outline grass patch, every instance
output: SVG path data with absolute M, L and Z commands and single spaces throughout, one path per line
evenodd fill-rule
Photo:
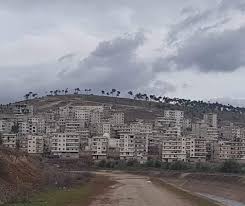
M 4 206 L 69 206 L 79 206 L 83 205 L 83 206 L 87 205 L 92 201 L 95 196 L 100 194 L 106 191 L 111 184 L 114 184 L 107 177 L 101 176 L 97 176 L 90 182 L 86 184 L 69 189 L 50 189 L 44 192 L 38 193 L 31 197 L 29 201 L 4 204 Z
M 151 181 L 157 185 L 161 186 L 177 195 L 179 198 L 184 199 L 189 201 L 194 204 L 192 205 L 199 206 L 220 206 L 220 204 L 208 199 L 204 197 L 202 197 L 198 195 L 196 195 L 188 191 L 182 189 L 178 187 L 168 183 L 160 179 L 156 178 L 151 178 Z

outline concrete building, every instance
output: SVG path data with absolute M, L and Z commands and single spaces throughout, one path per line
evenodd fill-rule
M 120 159 L 123 160 L 127 160 L 134 159 L 135 155 L 135 136 L 134 134 L 124 133 L 120 133 L 119 135 L 120 143 L 119 141 L 120 153 Z
M 179 126 L 183 124 L 184 117 L 184 113 L 183 111 L 175 110 L 164 110 L 164 117 L 168 119 L 173 119 L 175 120 L 177 125 L 179 125 Z
M 56 156 L 58 156 L 62 158 L 78 158 L 79 156 L 79 149 L 80 145 L 79 140 L 80 139 L 78 133 L 54 133 L 51 139 L 51 153 Z
M 135 144 L 135 158 L 138 162 L 143 163 L 147 161 L 148 159 L 148 150 L 150 135 L 149 133 L 137 133 L 139 134 L 135 134 L 135 140 L 134 138 Z
M 33 135 L 28 135 L 28 145 L 27 152 L 31 154 L 42 154 L 44 151 L 44 138 L 43 136 Z
M 165 162 L 182 161 L 186 161 L 186 141 L 185 137 L 176 137 L 178 138 L 164 139 L 163 138 L 162 147 L 162 161 Z
M 91 141 L 91 145 L 92 157 L 94 160 L 100 160 L 105 159 L 107 158 L 107 154 L 109 138 L 110 138 L 109 134 L 105 134 L 102 136 L 96 136 L 92 137 Z
M 190 161 L 199 162 L 205 162 L 207 157 L 207 140 L 205 138 L 199 137 L 187 137 L 186 140 L 186 146 L 187 152 L 189 155 L 189 159 Z
M 218 128 L 216 127 L 218 127 L 217 122 L 217 114 L 211 113 L 207 113 L 209 114 L 204 114 L 204 115 L 203 119 L 206 124 L 210 127 Z
M 2 145 L 5 147 L 14 149 L 15 147 L 16 149 L 17 135 L 15 134 L 2 134 Z
M 111 115 L 110 122 L 112 125 L 123 125 L 124 123 L 124 113 L 120 112 L 121 113 L 115 113 Z
M 130 122 L 129 129 L 130 127 L 130 132 L 131 134 L 142 133 L 151 133 L 153 128 L 153 124 L 151 123 L 147 123 L 141 120 L 138 120 L 138 121 L 131 123 Z

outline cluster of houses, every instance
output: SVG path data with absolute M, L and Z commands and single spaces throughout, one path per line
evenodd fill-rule
M 101 105 L 67 106 L 59 107 L 51 111 L 39 112 L 34 112 L 33 105 L 23 104 L 14 104 L 4 112 L 0 113 L 0 128 L 1 142 L 2 146 L 14 149 L 18 149 L 33 155 L 42 155 L 51 158 L 90 158 L 94 160 L 110 159 L 113 160 L 130 160 L 135 159 L 142 163 L 150 159 L 159 160 L 164 162 L 181 161 L 220 161 L 230 159 L 234 159 L 240 161 L 245 161 L 245 128 L 240 127 L 228 122 L 218 125 L 217 114 L 212 113 L 204 114 L 203 119 L 196 121 L 186 118 L 183 111 L 173 110 L 166 110 L 153 120 L 148 120 L 137 119 L 126 123 L 123 112 L 114 109 L 109 105 Z

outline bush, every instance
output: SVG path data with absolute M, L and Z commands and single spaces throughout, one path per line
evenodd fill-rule
M 233 160 L 227 160 L 221 164 L 220 171 L 226 173 L 238 173 L 242 172 L 242 167 L 237 161 Z
M 186 170 L 190 167 L 188 167 L 188 163 L 187 163 L 180 161 L 176 161 L 171 163 L 170 162 L 170 166 L 169 169 L 172 170 Z
M 126 166 L 131 167 L 136 167 L 140 165 L 140 164 L 137 160 L 131 159 L 133 160 L 128 160 L 126 164 Z
M 102 160 L 98 163 L 98 167 L 103 167 L 101 168 L 106 167 L 106 160 L 102 159 L 104 160 Z

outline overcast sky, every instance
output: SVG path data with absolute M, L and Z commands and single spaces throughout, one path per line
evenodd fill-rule
M 239 0 L 146 0 L 50 0 L 35 1 L 31 0 L 0 0 L 0 102 L 4 103 L 21 99 L 26 92 L 32 91 L 42 94 L 53 89 L 74 88 L 91 88 L 97 91 L 115 88 L 125 92 L 129 90 L 194 99 L 206 99 L 226 97 L 241 99 L 245 97 L 244 87 L 245 71 L 245 0 Z

